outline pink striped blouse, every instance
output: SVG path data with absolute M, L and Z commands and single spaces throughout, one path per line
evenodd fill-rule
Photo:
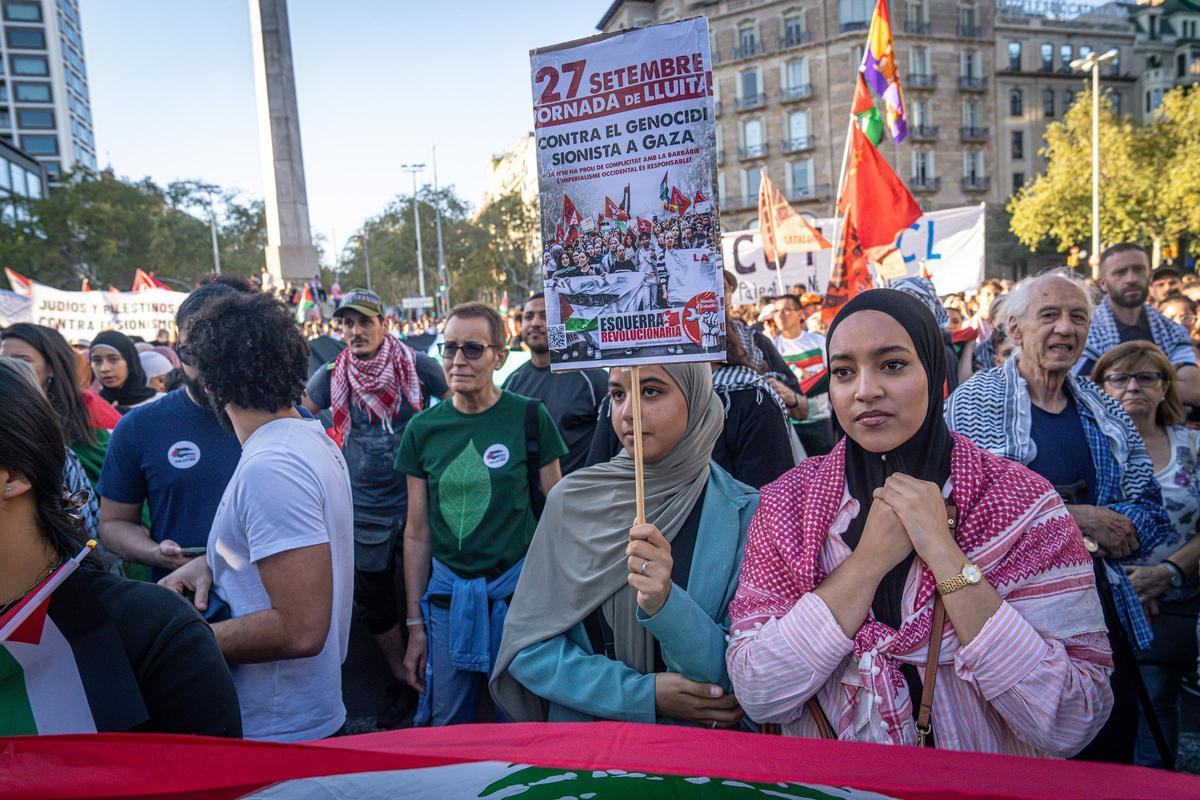
M 1111 653 L 1106 636 L 1094 633 L 1060 639 L 1046 638 L 1005 601 L 969 645 L 961 645 L 949 624 L 944 641 L 932 712 L 935 746 L 942 749 L 1034 756 L 1070 757 L 1080 751 L 1097 733 L 1111 712 Z M 738 701 L 751 719 L 761 723 L 779 723 L 786 735 L 819 738 L 817 726 L 803 706 L 815 694 L 835 727 L 844 713 L 842 684 L 861 685 L 852 639 L 847 638 L 825 602 L 812 592 L 803 595 L 787 613 L 732 637 L 726 662 Z M 846 493 L 818 557 L 826 575 L 848 558 L 850 550 L 841 537 L 858 511 L 858 503 Z M 913 615 L 920 573 L 918 560 L 910 571 L 902 597 L 902 615 Z M 838 731 L 841 738 L 888 743 L 887 729 L 876 731 L 869 727 Z M 924 662 L 916 666 L 924 682 Z

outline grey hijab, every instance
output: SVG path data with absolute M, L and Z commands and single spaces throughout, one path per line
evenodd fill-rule
M 570 630 L 600 606 L 613 631 L 617 658 L 645 675 L 654 670 L 653 639 L 636 621 L 636 592 L 627 584 L 626 547 L 635 516 L 634 461 L 623 449 L 608 462 L 574 472 L 562 480 L 550 493 L 527 555 L 508 613 L 491 684 L 493 699 L 516 721 L 545 721 L 547 705 L 509 674 L 507 669 L 519 651 Z M 669 542 L 676 536 L 709 481 L 711 451 L 724 426 L 722 404 L 713 391 L 711 371 L 707 363 L 661 365 L 684 393 L 688 409 L 688 421 L 681 441 L 659 462 L 645 464 L 644 486 L 647 521 L 660 529 Z

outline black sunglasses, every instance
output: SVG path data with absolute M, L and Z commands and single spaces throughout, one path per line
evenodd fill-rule
M 453 361 L 460 350 L 468 360 L 473 361 L 479 359 L 489 347 L 495 347 L 494 345 L 475 342 L 469 342 L 460 346 L 457 342 L 450 341 L 438 343 L 439 351 L 445 360 Z

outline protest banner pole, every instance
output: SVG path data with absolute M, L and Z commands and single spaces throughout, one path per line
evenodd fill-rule
M 645 524 L 644 468 L 641 405 L 640 380 L 640 366 L 635 364 L 630 367 L 633 410 L 634 443 L 635 483 L 635 525 Z
M 852 102 L 852 108 L 847 128 L 846 138 L 838 182 L 834 194 L 833 218 L 834 222 L 832 231 L 833 235 L 829 240 L 833 246 L 833 256 L 836 261 L 838 244 L 839 228 L 842 223 L 839 207 L 845 181 L 845 175 L 848 163 L 851 142 L 855 120 Z

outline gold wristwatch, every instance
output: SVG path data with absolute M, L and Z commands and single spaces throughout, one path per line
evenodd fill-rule
M 980 568 L 971 562 L 966 562 L 959 574 L 937 583 L 937 590 L 942 595 L 948 594 L 971 585 L 979 584 L 983 577 Z

